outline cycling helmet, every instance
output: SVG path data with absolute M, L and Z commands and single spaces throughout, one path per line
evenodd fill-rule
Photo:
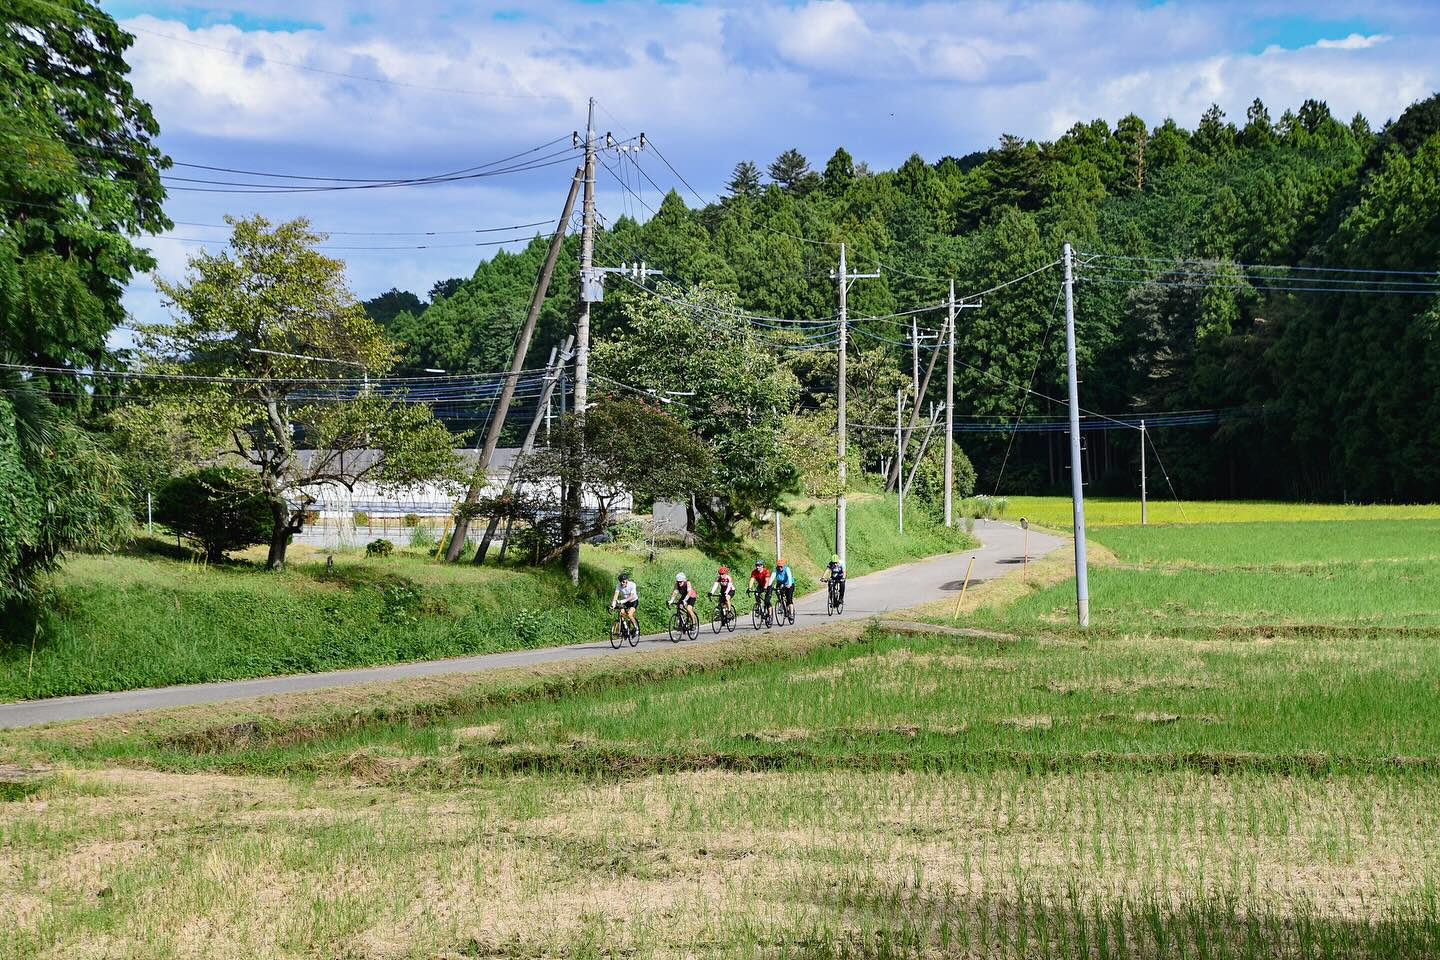
M 617 577 L 617 582 L 625 582 L 629 580 L 630 576 L 629 571 L 621 571 Z
M 675 576 L 675 581 L 678 583 L 684 583 L 687 579 L 686 575 L 682 572 L 678 572 Z
M 754 565 L 754 569 L 761 569 L 764 565 L 762 560 L 757 559 Z
M 838 554 L 832 554 L 832 556 L 829 563 L 836 564 L 840 563 L 840 558 Z
M 786 566 L 785 560 L 781 559 L 777 559 L 777 568 Z
M 719 568 L 718 573 L 721 575 L 728 575 L 729 571 L 728 566 L 722 565 Z

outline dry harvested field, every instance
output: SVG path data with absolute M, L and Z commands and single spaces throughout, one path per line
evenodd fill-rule
M 16 913 L 0 955 L 22 957 L 249 957 L 706 956 L 1107 958 L 1190 957 L 1429 957 L 1440 953 L 1440 712 L 1440 629 L 1434 618 L 1440 580 L 1429 521 L 1356 529 L 1367 521 L 1311 522 L 1314 540 L 1286 524 L 1105 530 L 1094 585 L 1096 628 L 1083 635 L 1066 621 L 1063 562 L 1035 564 L 1031 581 L 987 583 L 958 617 L 1009 639 L 855 631 L 723 642 L 641 667 L 587 664 L 254 706 L 240 705 L 8 735 L 0 743 L 13 765 L 0 809 L 0 900 Z

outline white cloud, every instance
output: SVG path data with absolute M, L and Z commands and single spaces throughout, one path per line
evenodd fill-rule
M 323 24 L 323 29 L 244 31 L 226 24 L 195 28 L 161 15 L 134 18 L 133 83 L 154 108 L 174 157 L 219 166 L 351 176 L 422 174 L 485 162 L 583 128 L 586 96 L 599 99 L 598 126 L 626 135 L 644 131 L 699 190 L 718 191 L 736 160 L 765 161 L 796 145 L 819 167 L 839 144 L 875 167 L 893 166 L 915 151 L 931 159 L 990 146 L 1003 131 L 1050 139 L 1078 121 L 1137 112 L 1153 124 L 1170 115 L 1188 126 L 1214 101 L 1237 119 L 1257 95 L 1277 114 L 1309 97 L 1325 99 L 1340 117 L 1362 110 L 1377 125 L 1440 86 L 1440 9 L 1414 4 L 1369 16 L 1367 31 L 1297 49 L 1254 52 L 1248 22 L 1266 11 L 1223 2 L 1145 6 L 1078 0 L 968 3 L 838 0 L 693 5 L 575 4 L 546 0 L 508 5 L 517 15 L 500 17 L 446 0 L 413 0 L 403 6 L 371 0 L 247 0 L 245 14 Z M 553 217 L 571 170 L 565 164 L 509 178 L 407 190 L 273 196 L 173 193 L 168 207 L 174 218 L 218 223 L 222 213 L 259 210 L 278 218 L 307 213 L 323 228 L 366 230 L 460 229 Z M 348 255 L 354 287 L 364 296 L 401 284 L 422 293 L 434 279 L 469 273 L 489 248 L 402 253 L 356 251 Z M 600 172 L 601 208 L 613 217 L 622 210 L 620 187 Z M 662 187 L 675 180 L 654 154 L 640 160 Z M 167 275 L 183 259 L 164 251 Z M 396 83 L 371 83 L 338 74 L 385 78 Z M 655 188 L 641 180 L 649 205 L 656 205 Z
M 1385 34 L 1365 35 L 1353 33 L 1342 39 L 1336 40 L 1322 39 L 1316 42 L 1314 46 L 1321 49 L 1336 49 L 1351 50 L 1366 49 L 1387 42 L 1393 38 Z

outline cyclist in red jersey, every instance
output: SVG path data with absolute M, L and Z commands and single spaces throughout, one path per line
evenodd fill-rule
M 769 606 L 770 600 L 772 573 L 764 564 L 762 560 L 757 560 L 752 570 L 750 581 L 750 589 L 755 595 L 758 601 L 763 595 L 765 606 Z

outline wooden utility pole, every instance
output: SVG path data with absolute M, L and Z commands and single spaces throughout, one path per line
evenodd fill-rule
M 574 340 L 573 336 L 567 338 L 558 353 L 553 347 L 547 364 L 542 393 L 530 426 L 508 474 L 502 495 L 508 495 L 513 491 L 516 476 L 522 460 L 532 452 L 541 422 L 546 419 L 545 411 L 559 378 L 558 373 L 568 361 Z M 473 559 L 474 564 L 483 564 L 498 524 L 499 514 L 492 514 L 485 533 Z M 507 518 L 506 538 L 507 546 L 513 515 Z
M 544 299 L 548 291 L 556 261 L 564 239 L 583 172 L 577 170 L 570 186 L 562 215 L 552 236 L 544 263 L 536 283 L 529 309 L 518 340 L 508 373 L 503 383 L 498 401 L 493 411 L 465 500 L 465 508 L 473 508 L 488 482 L 488 470 L 502 431 Z M 470 509 L 463 509 L 456 519 L 454 533 L 446 553 L 446 560 L 452 562 L 458 558 L 464 545 L 470 520 Z
M 588 402 L 588 371 L 590 344 L 591 301 L 598 298 L 596 287 L 599 282 L 593 271 L 594 223 L 595 217 L 595 168 L 596 146 L 594 126 L 594 97 L 589 100 L 585 138 L 583 211 L 580 277 L 581 283 L 580 312 L 576 328 L 574 410 L 577 425 L 583 424 Z M 565 492 L 565 505 L 562 511 L 562 538 L 567 541 L 573 536 L 582 506 L 581 485 L 575 477 Z M 580 548 L 577 544 L 565 550 L 564 564 L 573 584 L 579 584 Z M 574 432 L 577 442 L 583 442 L 583 428 Z

